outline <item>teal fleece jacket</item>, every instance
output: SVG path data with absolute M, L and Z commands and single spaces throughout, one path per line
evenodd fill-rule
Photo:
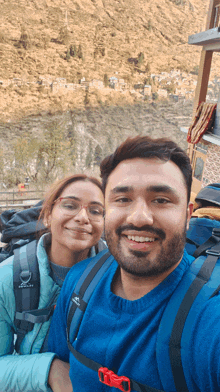
M 39 353 L 40 350 L 50 325 L 50 320 L 42 324 L 36 324 L 31 332 L 27 333 L 21 345 L 20 349 L 22 355 L 13 354 L 14 350 L 14 330 L 16 334 L 16 329 L 14 324 L 15 306 L 15 300 L 13 288 L 13 256 L 0 263 L 0 391 L 9 392 L 27 392 L 31 391 L 40 392 L 47 392 L 51 390 L 47 383 L 48 376 L 52 360 L 53 360 L 55 355 L 51 353 Z M 48 306 L 51 300 L 56 299 L 60 292 L 60 288 L 53 280 L 50 276 L 50 269 L 47 254 L 44 245 L 43 235 L 38 242 L 37 252 L 37 256 L 39 264 L 40 278 L 40 290 L 39 309 Z

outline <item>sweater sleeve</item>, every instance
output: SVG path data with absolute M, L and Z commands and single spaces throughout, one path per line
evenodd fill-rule
M 37 392 L 47 392 L 51 391 L 47 384 L 48 376 L 52 360 L 54 359 L 55 355 L 51 353 L 44 353 L 24 355 L 20 355 L 14 354 L 14 334 L 15 328 L 14 323 L 15 303 L 13 290 L 12 273 L 10 262 L 7 266 L 0 265 L 0 349 L 0 391 L 9 392 L 28 392 L 32 391 Z

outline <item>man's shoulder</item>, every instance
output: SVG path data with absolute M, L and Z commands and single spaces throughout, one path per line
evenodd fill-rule
M 90 271 L 97 263 L 98 263 L 102 256 L 106 255 L 108 257 L 107 258 L 111 256 L 108 249 L 104 249 L 104 250 L 97 254 L 96 256 L 85 259 L 74 265 L 70 270 L 65 280 L 65 283 L 67 283 L 71 281 L 71 283 L 78 280 L 78 279 L 86 269 L 88 267 Z

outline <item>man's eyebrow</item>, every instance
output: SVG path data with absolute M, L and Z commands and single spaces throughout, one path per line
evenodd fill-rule
M 132 191 L 133 191 L 134 188 L 130 186 L 117 186 L 111 190 L 111 193 L 115 194 L 122 193 L 126 193 Z
M 147 192 L 162 193 L 170 194 L 174 195 L 179 198 L 179 196 L 174 188 L 173 188 L 168 185 L 164 185 L 160 184 L 162 185 L 150 185 L 146 187 L 146 190 Z M 111 190 L 112 195 L 113 194 L 126 193 L 134 191 L 134 187 L 130 186 L 117 186 Z
M 176 197 L 180 197 L 179 196 L 174 188 L 173 188 L 168 185 L 151 185 L 146 188 L 147 192 L 151 192 L 158 193 L 162 192 L 163 193 L 172 194 L 176 196 Z

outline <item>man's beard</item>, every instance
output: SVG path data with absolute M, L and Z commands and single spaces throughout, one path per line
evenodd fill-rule
M 136 228 L 132 226 L 124 226 L 117 229 L 115 234 L 118 239 L 117 244 L 111 232 L 105 229 L 106 240 L 110 251 L 121 268 L 125 271 L 135 276 L 144 277 L 157 276 L 167 271 L 177 264 L 181 260 L 184 250 L 186 238 L 186 222 L 184 228 L 181 233 L 174 234 L 172 238 L 166 243 L 166 235 L 164 231 L 159 229 L 155 229 L 150 226 L 149 227 L 145 226 L 141 228 Z M 127 251 L 127 256 L 124 254 L 120 239 L 121 239 L 120 233 L 127 229 L 136 230 L 138 236 L 138 231 L 145 231 L 157 234 L 160 238 L 155 241 L 160 241 L 161 249 L 154 259 L 150 258 L 151 251 L 141 251 L 131 250 Z

